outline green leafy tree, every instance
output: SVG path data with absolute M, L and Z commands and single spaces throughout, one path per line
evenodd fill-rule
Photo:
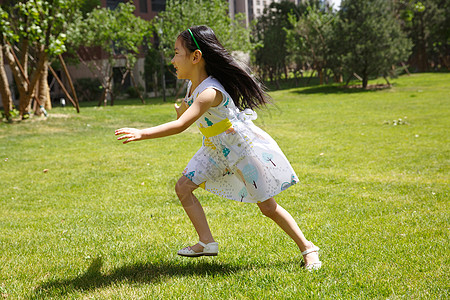
M 391 73 L 393 65 L 405 61 L 408 57 L 410 53 L 411 44 L 401 29 L 400 24 L 395 17 L 393 4 L 392 1 L 380 0 L 343 0 L 339 14 L 340 19 L 335 28 L 335 34 L 340 41 L 341 47 L 335 49 L 343 58 L 343 67 L 348 74 L 358 74 L 362 79 L 362 87 L 367 89 L 369 76 L 384 76 L 386 79 Z
M 412 54 L 410 58 L 411 65 L 417 70 L 422 72 L 441 67 L 448 69 L 450 68 L 450 2 L 445 0 L 405 0 L 396 2 L 399 17 L 403 22 L 403 28 L 411 39 L 413 43 Z
M 328 65 L 330 49 L 330 41 L 333 35 L 333 24 L 335 17 L 330 8 L 326 6 L 308 6 L 300 18 L 292 14 L 289 15 L 289 21 L 292 26 L 292 29 L 285 29 L 287 33 L 287 46 L 292 62 L 301 62 L 309 66 L 316 71 L 320 80 L 320 84 L 323 84 L 325 75 Z
M 155 48 L 151 48 L 147 53 L 145 58 L 144 67 L 145 79 L 147 85 L 147 89 L 150 90 L 150 89 L 154 91 L 156 97 L 158 97 L 158 80 L 161 76 L 161 63 L 162 65 L 160 52 Z M 164 71 L 164 66 L 163 69 Z
M 229 17 L 228 10 L 228 1 L 220 0 L 203 1 L 201 0 L 168 0 L 166 4 L 166 10 L 161 12 L 155 20 L 155 30 L 159 37 L 160 43 L 160 48 L 165 54 L 166 59 L 174 55 L 174 44 L 179 33 L 194 25 L 206 25 L 212 28 L 224 47 L 230 52 L 239 51 L 248 52 L 251 48 L 250 37 L 250 30 L 243 25 L 243 15 L 237 14 L 234 20 Z
M 271 81 L 275 81 L 278 88 L 279 86 L 278 80 L 283 73 L 287 79 L 288 73 L 288 62 L 287 35 L 285 29 L 292 29 L 292 22 L 289 21 L 289 16 L 294 16 L 295 21 L 299 13 L 294 3 L 287 1 L 283 1 L 279 3 L 272 2 L 265 10 L 263 14 L 257 21 L 254 31 L 254 35 L 256 46 L 254 53 L 254 63 L 258 66 L 263 78 L 269 77 Z
M 19 112 L 23 119 L 29 114 L 32 95 L 37 94 L 36 100 L 43 106 L 51 102 L 48 96 L 47 75 L 47 66 L 51 58 L 65 51 L 65 43 L 66 37 L 65 30 L 67 25 L 70 21 L 76 6 L 73 1 L 65 0 L 38 0 L 34 1 L 6 1 L 3 5 L 3 14 L 7 19 L 2 20 L 2 34 L 1 41 L 4 55 L 10 66 L 19 92 Z
M 116 9 L 112 10 L 105 8 L 95 8 L 90 12 L 86 13 L 86 17 L 79 16 L 68 31 L 69 42 L 72 48 L 78 49 L 77 54 L 81 62 L 88 66 L 92 73 L 101 81 L 103 89 L 103 93 L 99 103 L 107 104 L 107 100 L 111 95 L 111 104 L 113 104 L 113 67 L 117 65 L 119 57 L 125 59 L 125 70 L 124 77 L 128 74 L 132 75 L 131 71 L 136 63 L 144 41 L 151 36 L 152 28 L 151 23 L 144 20 L 134 15 L 135 6 L 131 3 L 120 3 Z M 101 56 L 95 56 L 94 47 L 101 48 Z M 105 55 L 106 59 L 102 60 Z

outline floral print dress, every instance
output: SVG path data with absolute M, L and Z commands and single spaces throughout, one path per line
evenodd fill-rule
M 217 107 L 212 107 L 199 118 L 196 123 L 202 133 L 204 133 L 202 146 L 189 162 L 182 174 L 201 187 L 217 195 L 240 202 L 257 203 L 264 201 L 274 196 L 298 182 L 298 178 L 287 159 L 275 141 L 265 132 L 254 124 L 252 120 L 256 119 L 256 113 L 249 109 L 241 111 L 236 107 L 232 99 L 218 80 L 210 76 L 206 79 L 190 95 L 191 83 L 188 84 L 187 93 L 184 100 L 189 107 L 201 92 L 208 88 L 213 88 L 221 92 L 223 96 L 222 102 Z M 229 124 L 224 127 L 220 125 L 225 123 Z M 218 127 L 222 128 L 217 131 Z

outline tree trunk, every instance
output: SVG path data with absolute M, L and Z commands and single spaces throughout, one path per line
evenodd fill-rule
M 323 68 L 318 67 L 320 68 L 317 68 L 318 75 L 319 79 L 319 84 L 322 85 L 324 84 L 324 73 L 322 69 Z
M 288 81 L 289 73 L 288 67 L 285 65 L 284 66 L 285 79 L 286 83 Z
M 6 119 L 9 121 L 11 120 L 11 116 L 10 112 L 13 109 L 11 93 L 4 65 L 3 54 L 3 47 L 0 43 L 0 93 L 2 100 L 3 105 Z
M 423 19 L 423 15 L 421 12 L 419 19 L 419 25 L 418 23 L 419 29 L 418 38 L 416 48 L 417 46 L 417 63 L 419 72 L 424 72 L 428 71 L 428 58 L 426 48 L 425 34 L 424 30 Z
M 336 83 L 342 83 L 343 81 L 343 79 L 342 68 L 339 68 L 339 70 L 335 72 L 334 70 L 333 72 L 333 76 L 335 84 Z
M 48 73 L 48 62 L 46 62 L 39 76 L 39 78 L 37 88 L 37 96 L 39 100 L 39 105 L 36 110 L 36 114 L 40 116 L 43 112 L 46 116 L 46 108 L 51 109 L 51 101 L 48 96 L 49 94 L 48 81 L 47 83 Z
M 47 96 L 46 94 L 48 100 L 45 104 L 44 106 L 46 110 L 51 110 L 52 108 L 52 103 L 51 99 L 50 88 L 48 84 L 48 82 L 46 79 L 47 90 L 46 88 L 47 92 Z
M 19 99 L 23 97 L 25 97 L 28 87 L 28 81 L 25 74 L 21 71 L 21 67 L 16 60 L 11 45 L 8 44 L 4 46 L 4 52 L 3 52 L 7 60 L 11 70 L 17 87 L 19 92 Z
M 104 100 L 106 97 L 106 88 L 104 88 L 102 94 L 102 95 L 97 105 L 99 108 L 102 104 L 102 102 L 103 104 L 105 100 Z
M 114 104 L 114 98 L 113 87 L 114 89 L 113 74 L 111 70 L 111 72 L 109 78 L 107 90 L 109 92 L 106 95 L 105 101 L 104 102 L 104 106 L 108 105 L 107 104 L 108 96 L 108 94 L 111 102 L 111 106 L 115 105 Z M 112 68 L 110 69 L 112 70 Z
M 35 70 L 34 70 L 30 81 L 27 74 L 24 70 L 11 45 L 8 42 L 8 46 L 6 48 L 5 55 L 10 65 L 19 90 L 19 112 L 22 119 L 25 119 L 28 114 L 30 110 L 31 103 L 31 99 L 34 94 L 34 89 L 35 89 L 40 76 L 39 76 L 42 69 L 47 59 L 48 54 L 42 45 L 38 58 Z M 39 101 L 36 97 L 36 101 L 39 102 Z
M 112 67 L 109 73 L 109 76 L 107 77 L 102 96 L 102 97 L 97 105 L 100 106 L 103 104 L 103 106 L 107 106 L 108 95 L 112 95 L 111 90 L 113 76 L 112 73 Z
M 29 117 L 31 109 L 31 97 L 33 94 L 30 96 L 28 96 L 27 92 L 23 92 L 25 93 L 20 93 L 19 98 L 19 113 L 21 117 L 21 119 L 26 119 Z
M 11 61 L 15 62 L 15 67 L 18 71 L 21 76 L 15 76 L 16 86 L 23 86 L 23 90 L 19 88 L 19 107 L 20 115 L 22 119 L 26 118 L 31 110 L 31 98 L 34 92 L 34 90 L 29 97 L 27 95 L 30 87 L 28 77 L 28 64 L 29 44 L 29 40 L 25 38 L 22 41 L 21 45 L 21 49 L 18 49 L 20 56 L 20 60 L 15 54 L 13 46 L 9 45 L 10 47 L 10 55 L 11 53 L 13 58 Z M 23 107 L 23 103 L 27 102 L 27 98 L 29 98 L 28 104 Z M 13 67 L 10 62 L 11 70 Z
M 34 90 L 39 79 L 45 64 L 47 61 L 47 54 L 44 49 L 41 49 L 41 51 L 39 55 L 39 57 L 36 68 L 31 76 L 31 79 L 29 84 L 28 89 L 26 94 L 20 97 L 19 110 L 21 116 L 23 116 L 28 112 L 32 96 L 33 96 Z
M 364 73 L 362 79 L 362 87 L 365 89 L 367 89 L 368 85 L 368 75 Z
M 389 81 L 387 76 L 383 76 L 385 80 L 389 87 L 391 87 L 391 85 Z
M 28 62 L 29 44 L 29 40 L 25 38 L 22 41 L 20 52 L 20 61 L 25 74 L 28 74 Z
M 157 97 L 158 97 L 158 79 L 157 72 L 154 72 L 153 76 L 154 82 L 154 86 L 153 88 L 154 92 L 154 96 Z

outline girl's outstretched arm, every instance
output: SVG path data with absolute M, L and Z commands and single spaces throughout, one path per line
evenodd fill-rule
M 149 128 L 140 130 L 133 128 L 122 128 L 115 131 L 115 135 L 121 135 L 117 140 L 123 140 L 124 144 L 134 141 L 141 141 L 139 140 L 158 138 L 168 136 L 180 133 L 187 129 L 190 126 L 207 111 L 210 107 L 219 105 L 222 100 L 222 93 L 212 88 L 208 88 L 199 95 L 194 102 L 177 120 Z

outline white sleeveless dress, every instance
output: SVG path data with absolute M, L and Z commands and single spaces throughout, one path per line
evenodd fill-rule
M 254 124 L 252 120 L 256 119 L 256 113 L 249 109 L 240 112 L 230 97 L 218 80 L 210 76 L 206 79 L 190 95 L 191 83 L 189 82 L 186 96 L 184 100 L 189 107 L 201 92 L 208 88 L 213 88 L 221 92 L 224 100 L 216 107 L 212 107 L 195 122 L 200 129 L 208 128 L 226 119 L 231 123 L 234 133 L 221 132 L 216 135 L 208 137 L 204 136 L 202 146 L 189 162 L 182 174 L 201 187 L 217 195 L 241 202 L 258 203 L 266 200 L 274 196 L 298 182 L 298 178 L 289 162 L 275 141 L 265 132 Z

